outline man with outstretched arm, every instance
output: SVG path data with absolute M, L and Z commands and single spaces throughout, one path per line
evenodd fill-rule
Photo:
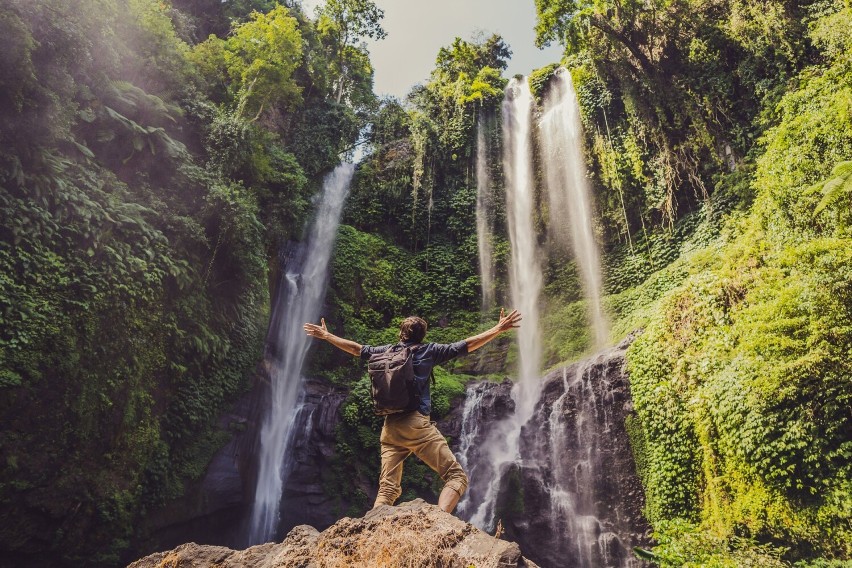
M 433 367 L 460 355 L 472 352 L 488 343 L 502 333 L 518 327 L 522 317 L 515 309 L 507 316 L 501 308 L 499 321 L 494 327 L 478 335 L 450 344 L 422 343 L 427 330 L 427 321 L 415 316 L 407 317 L 400 326 L 399 339 L 404 346 L 421 345 L 413 354 L 415 385 L 418 406 L 416 410 L 386 416 L 380 437 L 381 447 L 381 469 L 378 493 L 374 507 L 384 504 L 393 505 L 401 494 L 401 482 L 403 462 L 412 452 L 444 479 L 445 485 L 439 497 L 438 506 L 446 512 L 452 512 L 468 485 L 468 478 L 449 448 L 446 440 L 429 417 L 431 412 L 430 376 Z M 325 322 L 323 318 L 320 325 L 306 323 L 303 327 L 309 336 L 324 340 L 353 356 L 365 359 L 389 349 L 394 345 L 375 346 L 361 345 L 353 341 L 333 335 L 327 330 Z

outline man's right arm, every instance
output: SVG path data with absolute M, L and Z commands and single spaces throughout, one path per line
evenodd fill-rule
M 361 356 L 362 345 L 350 340 L 339 337 L 332 334 L 327 330 L 324 318 L 321 318 L 321 325 L 306 323 L 304 327 L 305 332 L 310 336 L 327 341 L 336 347 L 350 354 L 355 357 Z

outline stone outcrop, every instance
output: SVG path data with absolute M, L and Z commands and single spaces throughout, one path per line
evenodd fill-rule
M 383 506 L 371 511 L 361 518 L 343 518 L 321 533 L 309 525 L 296 526 L 281 543 L 268 543 L 239 551 L 217 546 L 206 546 L 193 543 L 182 545 L 170 551 L 153 554 L 132 563 L 128 568 L 329 568 L 360 566 L 375 568 L 415 567 L 486 568 L 537 567 L 534 563 L 523 557 L 517 544 L 496 538 L 422 500 L 418 499 L 395 507 Z

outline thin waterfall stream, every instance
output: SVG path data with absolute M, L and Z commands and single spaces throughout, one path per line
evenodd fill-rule
M 492 235 L 493 229 L 491 219 L 493 206 L 492 201 L 492 185 L 488 167 L 488 149 L 482 115 L 477 123 L 476 177 L 477 181 L 476 219 L 478 251 L 482 296 L 482 306 L 483 312 L 487 311 L 495 305 L 494 268 Z
M 299 415 L 302 409 L 298 403 L 303 380 L 302 371 L 310 340 L 302 329 L 303 323 L 317 321 L 325 293 L 328 277 L 328 267 L 336 238 L 341 212 L 355 169 L 354 164 L 341 164 L 325 178 L 316 213 L 306 241 L 295 249 L 289 259 L 279 287 L 274 305 L 267 342 L 267 360 L 269 365 L 270 387 L 269 407 L 260 432 L 258 475 L 249 528 L 249 545 L 266 542 L 273 538 L 279 523 L 283 489 L 291 466 L 288 458 L 294 435 L 294 425 L 299 423 Z

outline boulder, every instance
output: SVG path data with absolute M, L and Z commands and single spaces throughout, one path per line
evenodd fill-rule
M 473 566 L 483 568 L 538 567 L 523 557 L 517 544 L 496 538 L 420 499 L 395 506 L 381 506 L 369 512 L 362 518 L 343 518 L 321 533 L 312 527 L 305 525 L 294 527 L 281 543 L 268 543 L 241 550 L 191 543 L 182 545 L 170 551 L 153 554 L 130 564 L 128 568 L 330 568 L 355 566 L 386 567 L 429 567 L 434 566 L 466 568 Z

